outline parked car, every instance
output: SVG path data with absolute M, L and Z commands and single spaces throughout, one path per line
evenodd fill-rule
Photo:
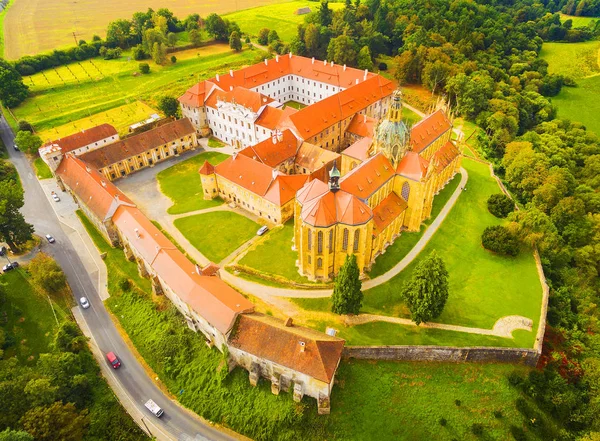
M 264 235 L 268 230 L 269 228 L 265 225 L 266 226 L 262 226 L 257 232 L 257 235 L 260 236 Z
M 81 297 L 79 301 L 80 301 L 81 307 L 84 309 L 88 309 L 90 306 L 90 304 L 87 298 L 85 297 Z
M 5 256 L 7 251 L 7 250 L 5 246 L 1 246 L 3 247 L 0 247 L 0 256 Z
M 3 272 L 7 272 L 12 270 L 18 268 L 19 265 L 18 262 L 12 262 L 14 263 L 10 263 L 3 266 Z
M 106 356 L 112 367 L 115 369 L 119 368 L 121 365 L 121 363 L 117 356 L 112 352 L 110 352 L 106 354 Z
M 55 202 L 59 202 L 60 200 L 59 196 L 56 193 L 52 192 L 52 198 Z
M 48 242 L 50 243 L 54 243 L 55 241 L 55 239 L 50 234 L 46 234 L 45 236 Z
M 155 416 L 159 418 L 163 415 L 164 411 L 151 399 L 150 399 L 145 403 L 145 407 L 152 412 Z

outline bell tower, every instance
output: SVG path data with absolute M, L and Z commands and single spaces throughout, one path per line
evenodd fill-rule
M 336 192 L 340 189 L 339 180 L 341 176 L 340 172 L 337 168 L 336 162 L 335 160 L 332 168 L 329 172 L 330 179 L 329 180 L 329 187 L 330 191 L 335 192 Z
M 402 119 L 402 92 L 398 89 L 394 91 L 389 109 L 385 118 L 379 124 L 376 129 L 375 140 L 370 153 L 374 155 L 379 152 L 383 153 L 390 161 L 395 168 L 398 165 L 405 153 L 408 149 L 409 133 L 408 129 Z

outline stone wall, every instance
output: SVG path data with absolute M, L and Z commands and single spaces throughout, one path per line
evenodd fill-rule
M 521 364 L 536 366 L 540 354 L 537 350 L 531 349 L 498 348 L 494 347 L 451 347 L 429 346 L 345 346 L 343 354 L 344 358 L 368 359 L 373 360 L 418 361 L 459 362 L 501 362 Z

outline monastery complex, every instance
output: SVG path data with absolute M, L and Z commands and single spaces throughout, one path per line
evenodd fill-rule
M 274 225 L 294 219 L 294 241 L 290 245 L 298 252 L 297 270 L 311 280 L 330 280 L 337 274 L 347 254 L 355 254 L 362 274 L 368 271 L 378 256 L 404 231 L 418 231 L 422 222 L 430 216 L 433 198 L 459 170 L 461 154 L 451 140 L 452 122 L 441 108 L 409 129 L 402 120 L 402 97 L 389 80 L 372 73 L 289 54 L 196 84 L 179 98 L 183 119 L 158 121 L 148 130 L 121 139 L 115 129 L 107 123 L 48 143 L 40 149 L 41 158 L 49 165 L 62 189 L 69 192 L 90 220 L 113 246 L 121 247 L 129 260 L 137 263 L 140 274 L 150 279 L 155 295 L 166 295 L 182 314 L 189 328 L 203 335 L 207 343 L 229 354 L 229 369 L 239 366 L 249 371 L 251 384 L 256 385 L 261 376 L 271 382 L 273 394 L 289 390 L 297 401 L 306 395 L 316 398 L 320 413 L 329 413 L 331 390 L 344 345 L 342 339 L 257 313 L 252 303 L 220 279 L 218 265 L 210 264 L 202 268 L 193 263 L 111 182 L 197 147 L 199 137 L 213 136 L 235 147 L 234 154 L 215 167 L 207 162 L 198 170 L 204 199 L 222 198 Z M 298 110 L 284 104 L 291 100 L 307 106 Z

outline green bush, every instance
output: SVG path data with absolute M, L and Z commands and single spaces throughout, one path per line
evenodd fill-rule
M 148 63 L 139 63 L 139 69 L 142 74 L 148 74 L 150 71 L 150 67 Z
M 519 252 L 520 244 L 516 236 L 514 236 L 505 226 L 492 226 L 485 229 L 482 235 L 482 243 L 483 247 L 495 253 L 515 257 Z
M 473 434 L 479 437 L 483 435 L 484 433 L 484 429 L 482 425 L 478 423 L 474 423 L 471 427 L 471 430 Z
M 514 210 L 514 203 L 512 199 L 503 193 L 499 193 L 491 195 L 488 199 L 487 202 L 488 209 L 490 213 L 499 218 L 504 218 Z
M 440 418 L 439 420 L 439 424 L 442 426 L 446 426 L 447 424 L 447 420 L 444 418 Z

